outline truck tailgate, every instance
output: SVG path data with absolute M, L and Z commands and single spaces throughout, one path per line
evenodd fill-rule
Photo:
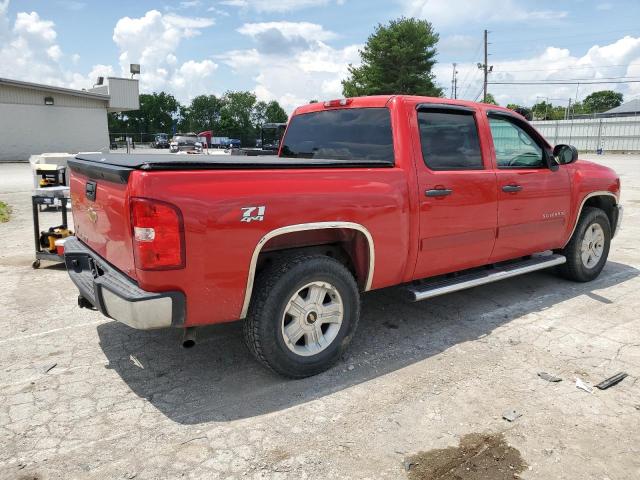
M 136 274 L 133 253 L 130 220 L 127 177 L 106 174 L 99 164 L 94 168 L 81 168 L 70 162 L 71 171 L 70 184 L 73 216 L 76 235 L 86 245 L 111 264 L 131 278 L 136 279 Z

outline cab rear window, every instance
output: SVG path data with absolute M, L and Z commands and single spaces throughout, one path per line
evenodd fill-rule
M 281 157 L 376 162 L 393 165 L 394 157 L 390 113 L 387 108 L 350 108 L 315 112 L 294 116 L 291 120 L 284 139 L 281 153 Z

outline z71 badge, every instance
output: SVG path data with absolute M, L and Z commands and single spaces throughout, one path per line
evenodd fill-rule
M 263 221 L 266 209 L 266 206 L 254 206 L 252 207 L 241 207 L 242 214 L 241 218 L 241 222 L 246 222 L 248 223 L 254 221 Z

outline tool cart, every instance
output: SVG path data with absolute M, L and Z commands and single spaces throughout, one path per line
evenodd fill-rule
M 32 195 L 32 204 L 35 248 L 35 260 L 31 263 L 34 269 L 40 268 L 41 260 L 45 260 L 55 262 L 64 262 L 64 242 L 66 238 L 73 234 L 68 227 L 67 205 L 69 200 L 69 187 L 50 187 L 46 189 L 38 189 L 36 194 Z M 62 223 L 57 226 L 51 227 L 44 231 L 40 231 L 40 206 L 54 206 L 60 204 L 61 219 Z

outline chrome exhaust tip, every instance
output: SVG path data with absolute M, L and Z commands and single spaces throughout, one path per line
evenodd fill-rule
M 184 331 L 182 342 L 182 348 L 189 349 L 194 347 L 196 343 L 196 331 L 195 327 L 186 327 Z

